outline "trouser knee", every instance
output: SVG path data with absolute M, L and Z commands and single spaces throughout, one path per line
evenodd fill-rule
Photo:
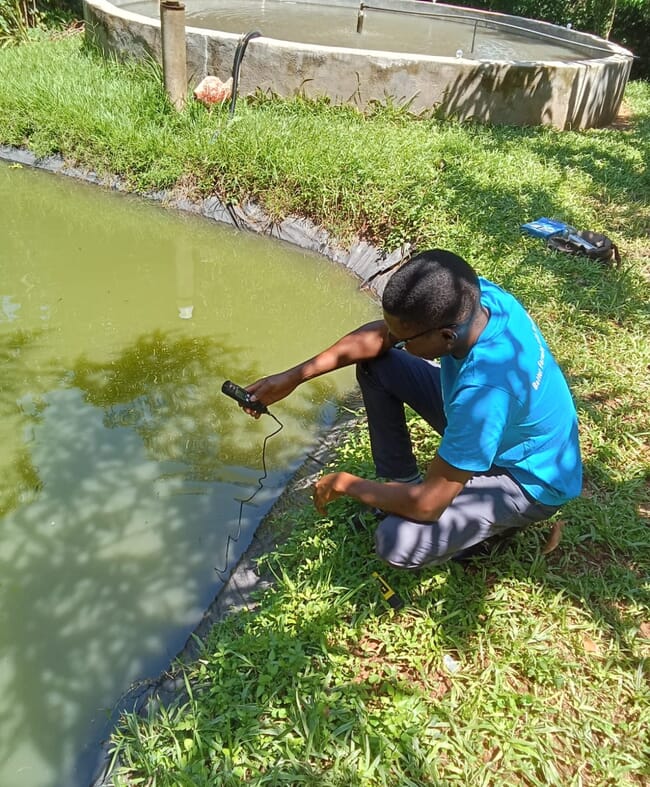
M 396 569 L 415 570 L 428 566 L 437 565 L 444 562 L 450 557 L 444 545 L 439 543 L 436 534 L 436 523 L 422 523 L 405 521 L 399 517 L 390 515 L 379 524 L 375 532 L 375 547 L 378 557 Z
M 382 387 L 381 373 L 383 368 L 391 365 L 388 361 L 388 355 L 382 355 L 382 356 L 357 363 L 355 369 L 357 382 L 363 390 L 364 386 L 371 384 Z

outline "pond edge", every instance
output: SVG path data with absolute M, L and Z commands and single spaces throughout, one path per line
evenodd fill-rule
M 131 686 L 114 704 L 112 716 L 115 720 L 126 710 L 142 714 L 173 703 L 182 702 L 187 695 L 182 666 L 199 658 L 209 631 L 227 616 L 244 610 L 253 611 L 257 605 L 252 596 L 271 588 L 275 580 L 270 573 L 260 574 L 257 569 L 257 560 L 280 545 L 289 533 L 278 529 L 276 519 L 288 509 L 308 505 L 313 484 L 332 457 L 336 447 L 360 416 L 361 401 L 359 393 L 353 393 L 340 404 L 334 424 L 319 436 L 319 442 L 310 450 L 254 533 L 251 544 L 232 569 L 229 576 L 167 669 L 156 677 L 142 680 Z M 260 206 L 250 201 L 235 205 L 224 204 L 215 196 L 196 201 L 180 196 L 173 190 L 139 193 L 128 188 L 124 180 L 116 176 L 100 176 L 95 171 L 75 166 L 59 155 L 39 157 L 27 149 L 0 145 L 0 159 L 14 166 L 24 166 L 74 178 L 111 190 L 130 194 L 158 202 L 165 207 L 192 213 L 243 230 L 266 235 L 316 253 L 344 267 L 361 281 L 359 288 L 378 300 L 393 270 L 408 259 L 411 249 L 409 244 L 387 253 L 358 238 L 347 249 L 326 231 L 304 218 L 290 216 L 280 222 L 273 221 Z M 110 735 L 100 748 L 90 787 L 113 787 L 112 774 L 119 765 L 110 753 Z
M 357 237 L 347 249 L 324 229 L 305 218 L 292 215 L 278 222 L 269 217 L 261 206 L 248 200 L 238 204 L 223 203 L 218 197 L 212 196 L 198 200 L 192 200 L 174 190 L 139 192 L 129 189 L 125 181 L 118 176 L 103 176 L 92 170 L 75 166 L 58 155 L 39 157 L 27 149 L 0 145 L 0 160 L 5 160 L 15 166 L 27 166 L 91 183 L 110 190 L 127 193 L 160 203 L 165 207 L 200 215 L 206 218 L 240 229 L 265 235 L 317 253 L 342 266 L 362 281 L 358 288 L 376 297 L 380 297 L 387 281 L 394 269 L 407 259 L 411 251 L 411 244 L 406 244 L 388 253 Z

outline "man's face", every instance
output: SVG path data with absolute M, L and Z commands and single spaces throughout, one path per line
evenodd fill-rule
M 399 349 L 406 349 L 409 353 L 427 360 L 434 360 L 450 352 L 453 344 L 453 332 L 448 328 L 433 328 L 418 324 L 405 322 L 385 312 L 384 319 L 389 332 L 389 339 L 392 345 Z

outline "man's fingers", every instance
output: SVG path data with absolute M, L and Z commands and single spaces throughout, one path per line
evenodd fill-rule
M 316 483 L 313 488 L 313 498 L 314 504 L 317 510 L 322 516 L 326 516 L 326 505 L 323 501 L 321 491 Z

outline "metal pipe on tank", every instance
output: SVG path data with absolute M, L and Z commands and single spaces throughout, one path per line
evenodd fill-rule
M 187 77 L 185 27 L 185 5 L 177 0 L 161 0 L 160 5 L 161 37 L 164 84 L 169 99 L 177 110 L 182 110 L 185 106 L 187 91 Z
M 357 21 L 357 26 L 356 31 L 358 34 L 362 33 L 365 14 L 364 13 L 364 5 L 362 1 L 359 6 Z
M 477 31 L 478 21 L 475 21 L 474 26 L 472 41 L 471 48 L 470 52 L 473 54 L 475 49 L 476 35 Z

